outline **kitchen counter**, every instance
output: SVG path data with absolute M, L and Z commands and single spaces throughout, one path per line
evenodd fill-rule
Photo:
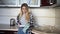
M 14 31 L 18 31 L 18 28 L 16 26 L 12 26 L 5 24 L 0 24 L 0 30 L 9 30 Z
M 4 24 L 0 24 L 0 34 L 2 33 L 3 34 L 13 34 L 17 33 L 18 29 L 18 27 L 16 26 L 12 26 Z M 49 32 L 51 33 L 43 32 L 44 30 L 43 31 L 35 29 L 34 27 L 32 30 L 33 33 L 38 34 L 60 34 L 60 33 L 54 33 L 52 32 L 53 33 Z M 41 28 L 42 28 L 42 27 L 41 26 Z
M 18 31 L 18 29 L 16 26 L 12 26 L 5 24 L 0 24 L 0 34 L 15 34 L 13 33 Z

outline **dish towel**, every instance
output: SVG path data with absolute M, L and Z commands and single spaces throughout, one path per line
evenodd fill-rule
M 25 24 L 24 29 L 23 27 L 23 32 L 26 33 L 26 30 L 31 26 L 29 24 Z

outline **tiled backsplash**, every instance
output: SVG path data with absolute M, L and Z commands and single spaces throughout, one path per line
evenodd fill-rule
M 59 10 L 60 11 L 59 9 L 55 9 L 55 8 L 32 8 L 30 9 L 33 14 L 36 20 L 36 23 L 41 26 L 44 26 L 44 25 L 51 25 L 51 26 L 55 26 L 56 25 L 56 23 L 58 24 L 59 23 L 59 19 L 58 18 L 59 18 L 59 14 L 60 14 Z M 15 18 L 15 20 L 19 12 L 20 12 L 20 8 L 0 8 L 0 24 L 10 24 L 10 20 L 11 18 Z M 58 15 L 58 18 L 55 17 Z M 56 12 L 58 12 L 57 14 Z M 58 22 L 58 23 L 57 23 Z

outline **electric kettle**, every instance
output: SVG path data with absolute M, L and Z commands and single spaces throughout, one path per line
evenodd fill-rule
M 15 26 L 15 20 L 16 19 L 12 18 L 10 20 L 10 26 Z

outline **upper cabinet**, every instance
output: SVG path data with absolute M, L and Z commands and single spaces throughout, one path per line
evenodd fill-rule
M 50 6 L 54 4 L 56 4 L 57 0 L 0 0 L 0 7 L 21 7 L 22 2 L 23 3 L 27 3 L 30 7 L 37 7 L 46 6 Z
M 40 7 L 41 2 L 40 4 L 41 1 L 39 0 L 0 0 L 0 7 L 20 7 L 22 3 L 26 3 L 31 7 Z

